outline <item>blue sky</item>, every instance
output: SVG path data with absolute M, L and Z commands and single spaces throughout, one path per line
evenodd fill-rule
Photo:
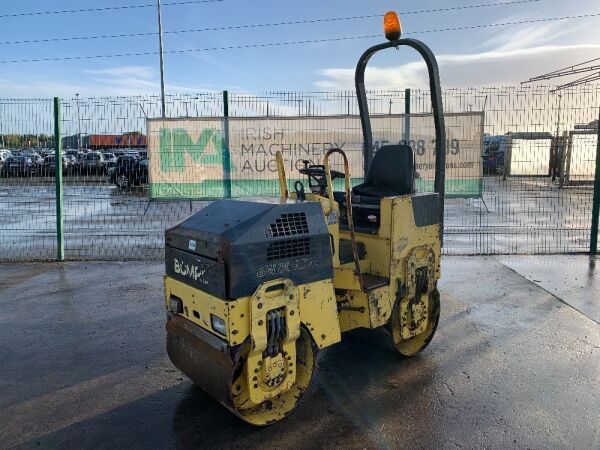
M 600 17 L 434 33 L 417 33 L 424 30 L 523 21 L 542 18 L 600 12 L 597 0 L 564 1 L 558 0 L 541 0 L 537 2 L 444 12 L 400 15 L 405 31 L 426 42 L 439 57 L 443 87 L 515 84 L 530 76 L 600 56 Z M 383 41 L 384 37 L 289 46 L 165 54 L 167 93 L 180 93 L 227 89 L 232 91 L 261 92 L 271 90 L 326 90 L 351 89 L 353 68 L 360 53 L 368 46 Z M 9 97 L 89 96 L 159 93 L 158 55 L 134 57 L 0 64 L 0 96 Z M 416 1 L 362 0 L 292 1 L 272 0 L 225 0 L 217 3 L 163 6 L 164 30 L 169 31 L 248 24 L 380 14 L 392 9 L 400 12 L 509 1 L 505 0 L 426 0 Z M 156 30 L 156 8 L 126 10 L 5 18 L 0 18 L 0 42 L 7 41 L 152 32 Z M 381 33 L 381 17 L 366 19 L 195 33 L 165 33 L 165 50 L 174 51 L 187 49 L 371 35 Z M 67 57 L 77 55 L 98 55 L 157 51 L 157 36 L 149 36 L 61 42 L 1 45 L 0 60 Z M 422 87 L 425 80 L 423 67 L 409 50 L 402 53 L 391 52 L 373 59 L 366 78 L 370 88 Z M 155 0 L 94 1 L 90 0 L 21 0 L 17 2 L 4 1 L 0 14 L 151 3 Z

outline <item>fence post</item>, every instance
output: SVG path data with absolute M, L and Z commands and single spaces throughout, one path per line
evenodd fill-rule
M 54 133 L 55 155 L 55 182 L 56 220 L 57 252 L 57 261 L 64 261 L 64 237 L 63 194 L 62 160 L 62 152 L 60 113 L 60 99 L 56 96 L 54 99 Z
M 224 197 L 229 198 L 232 196 L 231 179 L 231 167 L 230 160 L 231 158 L 229 144 L 230 140 L 229 131 L 229 114 L 228 91 L 224 90 L 223 93 L 223 128 L 222 151 L 223 178 L 224 190 Z
M 597 143 L 595 167 L 594 196 L 593 194 L 592 223 L 591 228 L 590 251 L 590 255 L 597 255 L 598 245 L 598 233 L 600 209 L 600 108 L 599 110 L 599 119 L 597 125 Z
M 410 137 L 410 125 L 411 103 L 411 88 L 405 90 L 405 105 L 404 128 L 404 140 L 406 145 L 409 145 Z

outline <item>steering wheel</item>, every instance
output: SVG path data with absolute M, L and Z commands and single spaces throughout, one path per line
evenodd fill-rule
M 325 177 L 325 171 L 324 167 L 320 166 L 313 166 L 311 167 L 306 167 L 299 169 L 299 173 L 310 176 L 316 178 L 320 178 Z M 330 170 L 332 180 L 339 178 L 345 178 L 345 173 L 334 170 Z

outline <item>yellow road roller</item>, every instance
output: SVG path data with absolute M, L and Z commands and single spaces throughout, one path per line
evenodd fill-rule
M 248 200 L 223 199 L 214 202 L 166 232 L 166 273 L 164 280 L 166 310 L 167 351 L 174 365 L 224 406 L 249 424 L 260 426 L 276 423 L 294 410 L 313 379 L 318 351 L 340 342 L 343 333 L 358 328 L 385 328 L 400 356 L 411 357 L 422 351 L 430 342 L 437 328 L 440 311 L 439 280 L 443 222 L 446 140 L 437 62 L 429 48 L 418 40 L 402 39 L 400 24 L 395 13 L 387 13 L 384 20 L 387 42 L 368 48 L 357 62 L 355 79 L 363 136 L 366 174 L 362 183 L 351 188 L 348 158 L 341 149 L 329 149 L 320 165 L 305 164 L 299 171 L 308 179 L 308 187 L 298 180 L 289 192 L 282 155 L 277 155 L 280 197 Z M 378 51 L 408 46 L 420 53 L 428 68 L 435 133 L 435 177 L 433 193 L 415 192 L 415 157 L 409 145 L 386 145 L 374 150 L 364 79 L 368 60 Z M 344 171 L 331 170 L 330 161 L 334 155 L 344 161 Z M 344 191 L 333 190 L 339 182 Z

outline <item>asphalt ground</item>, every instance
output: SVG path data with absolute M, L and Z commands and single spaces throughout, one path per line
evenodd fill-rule
M 487 257 L 444 257 L 441 283 L 442 313 L 438 331 L 429 347 L 416 358 L 402 360 L 393 352 L 383 334 L 373 330 L 346 334 L 342 342 L 321 353 L 315 382 L 296 411 L 283 422 L 257 430 L 239 420 L 196 387 L 172 366 L 166 355 L 162 282 L 163 268 L 161 262 L 0 263 L 0 448 L 380 448 L 549 448 L 600 449 L 600 343 L 598 269 L 587 256 L 550 256 L 510 259 Z
M 454 255 L 493 254 L 537 254 L 587 252 L 589 248 L 592 202 L 592 190 L 590 185 L 571 186 L 560 190 L 547 179 L 514 178 L 504 181 L 499 177 L 485 177 L 482 198 L 447 198 L 446 203 L 444 253 Z M 66 181 L 64 189 L 64 238 L 66 259 L 85 260 L 162 259 L 164 254 L 164 230 L 178 223 L 207 204 L 199 201 L 152 201 L 147 198 L 147 190 L 137 188 L 125 191 L 92 178 L 88 183 L 72 180 Z M 53 260 L 56 256 L 56 216 L 54 186 L 49 179 L 0 179 L 0 260 Z

